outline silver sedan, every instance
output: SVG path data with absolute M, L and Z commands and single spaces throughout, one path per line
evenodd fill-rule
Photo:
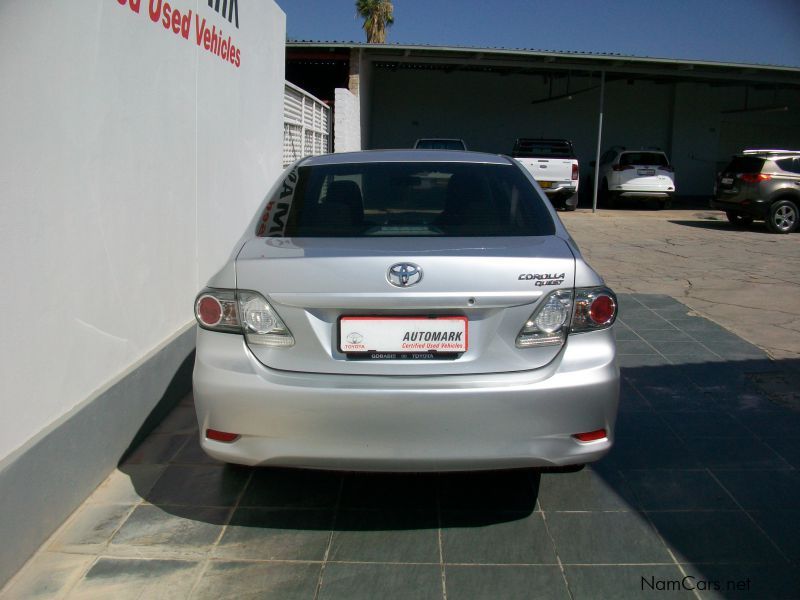
M 270 192 L 227 263 L 199 294 L 194 305 L 198 328 L 194 394 L 203 447 L 210 456 L 232 463 L 381 471 L 441 471 L 580 464 L 600 459 L 612 446 L 618 400 L 619 378 L 612 327 L 618 309 L 615 295 L 585 261 L 532 177 L 511 158 L 470 152 L 408 150 L 337 154 L 304 159 L 286 169 Z

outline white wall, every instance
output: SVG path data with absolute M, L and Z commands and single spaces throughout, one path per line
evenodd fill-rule
M 335 88 L 334 117 L 334 152 L 345 152 L 361 150 L 360 106 L 359 98 L 346 89 L 342 88 Z
M 138 14 L 118 0 L 47 1 L 5 0 L 0 4 L 0 221 L 0 313 L 3 334 L 0 338 L 0 460 L 121 374 L 192 320 L 192 302 L 197 291 L 225 259 L 280 167 L 285 28 L 285 16 L 272 0 L 238 0 L 239 29 L 208 7 L 206 0 L 173 0 L 169 4 L 184 13 L 193 11 L 187 40 L 149 19 L 148 0 L 143 0 Z M 240 49 L 241 64 L 238 68 L 195 44 L 195 17 L 223 30 Z

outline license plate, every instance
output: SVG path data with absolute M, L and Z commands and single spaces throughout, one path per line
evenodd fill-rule
M 637 173 L 641 176 L 650 176 L 655 175 L 655 170 L 653 169 L 638 169 Z
M 540 181 L 538 182 L 540 186 L 540 187 L 544 189 L 546 188 L 550 188 L 553 186 L 553 182 L 549 181 Z
M 413 358 L 414 354 L 424 355 L 464 353 L 468 348 L 468 321 L 466 317 L 458 316 L 428 317 L 368 317 L 355 316 L 341 318 L 339 325 L 339 351 L 346 354 L 371 354 L 377 359 Z
M 725 177 L 721 179 L 721 183 L 724 185 L 732 185 L 733 183 L 733 178 L 729 177 Z

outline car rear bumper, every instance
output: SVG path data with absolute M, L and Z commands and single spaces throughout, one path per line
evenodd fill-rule
M 625 198 L 656 198 L 665 200 L 670 198 L 674 195 L 674 191 L 648 190 L 632 190 L 618 189 L 613 191 L 617 196 Z
M 619 372 L 615 359 L 615 344 L 612 330 L 573 335 L 557 358 L 548 366 L 531 371 L 482 375 L 434 376 L 380 376 L 316 374 L 270 370 L 255 359 L 240 336 L 199 330 L 194 375 L 194 395 L 204 451 L 215 458 L 232 463 L 336 469 L 391 471 L 443 471 L 579 464 L 599 459 L 611 449 L 618 402 Z M 234 443 L 223 443 L 207 439 L 203 433 L 209 428 L 241 435 Z M 573 439 L 573 434 L 605 429 L 608 437 L 587 444 Z
M 762 219 L 766 218 L 769 211 L 769 203 L 760 199 L 733 198 L 732 197 L 714 197 L 710 203 L 711 208 L 724 211 L 732 211 L 737 213 L 749 215 L 755 218 Z
M 553 183 L 553 187 L 547 188 L 543 188 L 543 191 L 549 199 L 568 198 L 574 196 L 578 190 L 577 182 L 569 184 L 561 183 Z

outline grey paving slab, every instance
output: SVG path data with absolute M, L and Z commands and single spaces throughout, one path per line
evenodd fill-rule
M 787 469 L 792 467 L 772 449 L 754 437 L 748 438 L 686 438 L 684 442 L 692 455 L 704 466 L 711 469 L 751 469 L 755 470 L 768 469 Z
M 676 558 L 682 562 L 699 564 L 700 563 L 785 563 L 785 559 L 766 536 L 743 511 L 718 511 L 716 512 L 653 512 L 648 515 L 663 538 L 676 554 Z
M 764 565 L 730 564 L 728 565 L 707 565 L 693 572 L 694 579 L 692 583 L 701 599 L 706 600 L 738 599 L 745 600 L 796 600 L 800 595 L 800 569 L 787 567 L 779 564 Z
M 751 471 L 721 470 L 714 473 L 723 486 L 727 489 L 741 507 L 745 509 L 760 509 L 764 510 L 787 509 L 800 509 L 800 473 L 796 470 L 767 470 Z
M 435 510 L 342 510 L 337 515 L 328 558 L 332 561 L 381 562 L 398 563 L 439 563 L 439 520 Z
M 333 563 L 326 565 L 324 570 L 319 595 L 319 600 L 372 600 L 376 598 L 404 600 L 439 600 L 443 598 L 441 569 L 439 565 L 429 565 Z
M 239 508 L 235 512 L 214 552 L 214 557 L 232 559 L 322 561 L 330 540 L 334 513 L 329 510 L 307 510 L 248 508 Z
M 617 350 L 620 355 L 654 355 L 658 354 L 652 345 L 642 340 L 617 340 Z
M 230 516 L 230 509 L 208 507 L 140 505 L 134 510 L 111 540 L 111 551 L 128 552 L 135 555 L 144 552 L 153 555 L 160 553 L 164 555 L 176 553 L 208 553 L 219 537 Z
M 741 440 L 749 440 L 755 437 L 741 422 L 728 414 L 717 410 L 702 411 L 688 416 L 683 412 L 673 412 L 666 409 L 658 412 L 661 417 L 674 432 L 683 439 L 692 438 L 735 438 Z
M 724 488 L 705 470 L 656 470 L 645 469 L 625 471 L 625 479 L 635 498 L 634 504 L 639 508 L 647 511 L 662 510 L 735 510 L 737 505 Z
M 655 529 L 649 524 L 644 516 L 635 512 L 547 512 L 545 514 L 548 529 L 554 540 L 559 557 L 564 564 L 674 563 L 671 556 Z
M 295 469 L 256 469 L 240 502 L 240 506 L 282 507 L 289 508 L 334 508 L 339 501 L 343 475 L 335 472 L 317 471 L 307 471 Z
M 115 504 L 97 504 L 85 503 L 52 538 L 49 549 L 58 551 L 87 554 L 94 554 L 101 553 L 112 536 L 128 517 L 133 509 L 133 505 Z
M 4 600 L 34 600 L 64 597 L 69 590 L 78 582 L 85 572 L 95 560 L 95 556 L 54 552 L 38 552 L 0 593 L 0 597 Z
M 321 563 L 278 563 L 223 561 L 211 561 L 195 588 L 192 598 L 199 600 L 217 600 L 227 598 L 241 600 L 308 600 L 314 597 L 317 587 L 321 567 Z
M 202 563 L 190 561 L 167 560 L 127 559 L 102 557 L 97 561 L 71 591 L 67 598 L 73 599 L 110 598 L 125 600 L 138 600 L 143 598 L 184 599 L 189 597 L 194 583 L 200 572 Z
M 443 559 L 446 563 L 493 564 L 557 564 L 555 549 L 547 533 L 542 513 L 536 512 L 530 513 L 496 512 L 483 511 L 444 511 L 441 516 L 442 524 L 441 534 Z
M 640 336 L 631 329 L 626 325 L 619 320 L 614 326 L 613 330 L 617 341 L 640 340 Z
M 551 473 L 542 475 L 539 491 L 539 503 L 543 511 L 592 511 L 615 510 L 630 510 L 633 501 L 631 492 L 625 480 L 619 472 L 614 470 L 605 470 L 601 473 L 588 467 L 574 473 Z
M 784 509 L 768 508 L 748 511 L 749 514 L 765 533 L 794 564 L 796 568 L 800 569 L 800 509 L 796 502 L 791 509 Z
M 677 565 L 635 565 L 593 566 L 567 565 L 564 570 L 573 600 L 588 600 L 605 599 L 624 600 L 629 599 L 634 600 L 651 595 L 658 598 L 661 594 L 669 598 L 696 598 L 691 590 L 683 589 L 683 574 Z
M 89 497 L 86 502 L 94 504 L 135 504 L 141 501 L 150 491 L 155 483 L 163 473 L 167 466 L 158 464 L 153 465 L 143 464 L 126 464 L 112 473 Z
M 230 466 L 198 466 L 170 465 L 146 497 L 147 501 L 158 504 L 204 506 L 233 506 L 242 493 L 251 474 L 249 469 Z
M 570 598 L 561 570 L 558 566 L 507 566 L 503 565 L 477 566 L 447 565 L 445 569 L 445 577 L 448 600 L 494 600 L 499 598 L 538 599 L 545 600 Z
M 699 341 L 686 332 L 678 329 L 661 329 L 659 330 L 637 330 L 636 332 L 630 331 L 640 338 L 650 343 L 657 342 L 694 342 Z
M 701 463 L 695 454 L 687 447 L 683 441 L 669 431 L 660 431 L 649 429 L 646 436 L 638 435 L 634 432 L 630 435 L 621 435 L 610 452 L 603 460 L 619 470 L 648 468 L 653 469 L 689 469 L 701 467 Z
M 621 369 L 632 369 L 652 367 L 665 367 L 671 365 L 668 359 L 659 355 L 620 355 L 617 359 L 618 364 Z

